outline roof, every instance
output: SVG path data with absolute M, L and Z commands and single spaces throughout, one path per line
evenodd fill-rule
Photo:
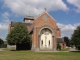
M 61 38 L 57 38 L 57 43 L 65 43 L 63 39 Z
M 55 22 L 56 20 L 49 14 L 47 13 L 49 12 L 45 11 L 43 13 L 39 15 L 36 19 L 43 15 L 44 13 L 48 14 Z
M 34 20 L 34 17 L 32 16 L 25 16 L 23 21 L 26 20 Z
M 11 22 L 11 27 L 13 27 L 19 22 Z M 33 24 L 31 23 L 22 23 L 25 24 L 27 26 L 31 26 Z

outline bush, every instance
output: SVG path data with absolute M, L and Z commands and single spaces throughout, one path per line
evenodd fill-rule
M 7 44 L 2 44 L 0 47 L 1 48 L 6 48 L 7 46 Z
M 61 50 L 61 47 L 59 43 L 57 45 L 57 50 Z
M 80 49 L 80 45 L 77 45 L 76 47 L 79 51 Z

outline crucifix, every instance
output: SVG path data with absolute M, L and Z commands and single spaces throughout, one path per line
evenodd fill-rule
M 44 8 L 45 11 L 48 9 Z

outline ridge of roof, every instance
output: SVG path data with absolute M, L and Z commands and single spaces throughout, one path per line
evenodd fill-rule
M 50 14 L 49 15 L 47 11 L 45 11 L 36 18 L 35 19 L 39 18 L 41 16 L 45 13 L 46 13 L 55 21 L 56 21 Z

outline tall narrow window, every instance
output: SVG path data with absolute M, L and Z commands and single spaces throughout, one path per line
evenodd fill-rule
M 49 41 L 49 46 L 50 44 L 50 39 Z
M 43 45 L 43 39 L 41 42 L 41 45 Z

